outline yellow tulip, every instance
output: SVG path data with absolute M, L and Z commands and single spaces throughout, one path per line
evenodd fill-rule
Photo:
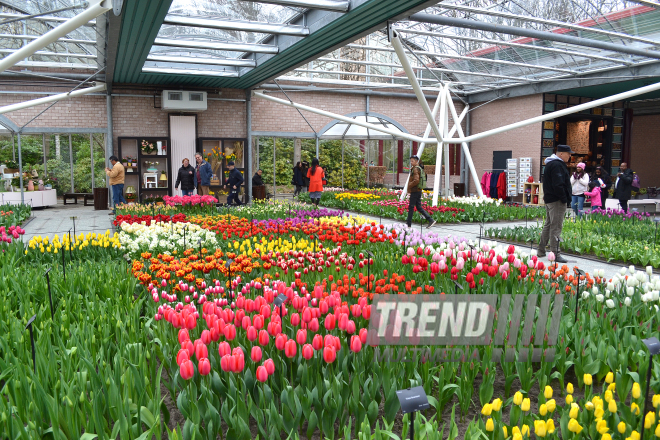
M 504 438 L 507 438 L 508 437 L 508 433 L 507 428 L 506 426 L 503 426 L 502 429 L 503 430 Z
M 523 440 L 523 438 L 521 434 L 519 433 L 515 433 L 514 435 L 513 433 L 513 436 L 512 440 Z
M 601 440 L 612 440 L 611 435 L 606 433 L 602 435 Z
M 613 382 L 614 380 L 614 376 L 612 372 L 608 372 L 605 378 L 605 382 L 609 384 Z
M 521 404 L 523 401 L 523 395 L 520 391 L 515 393 L 513 399 L 513 403 L 516 405 L 521 405 Z
M 569 393 L 566 397 L 565 402 L 566 404 L 570 404 L 573 403 L 574 400 L 572 395 L 570 394 Z
M 613 393 L 615 392 L 616 384 L 616 383 L 612 382 L 614 383 L 609 384 L 607 388 L 607 390 L 611 391 Z
M 641 391 L 639 383 L 634 382 L 632 389 L 632 397 L 635 399 L 639 399 L 641 395 Z
M 590 386 L 588 385 L 592 385 L 593 381 L 592 375 L 590 374 L 584 374 L 583 378 L 585 385 Z
M 531 403 L 529 398 L 524 398 L 521 405 L 521 410 L 524 412 L 526 412 L 530 410 Z
M 633 402 L 631 405 L 631 413 L 637 415 L 639 415 L 640 414 L 640 410 L 639 406 L 635 403 Z
M 546 385 L 544 389 L 544 397 L 547 399 L 551 399 L 553 394 L 553 392 L 552 388 L 548 385 Z
M 617 411 L 617 407 L 616 402 L 613 398 L 609 403 L 608 405 L 608 409 L 610 413 L 615 414 Z
M 655 431 L 655 435 L 658 436 L 660 436 L 660 425 L 659 423 L 656 427 Z
M 566 387 L 566 389 L 567 393 L 572 394 L 573 394 L 574 390 L 573 388 L 573 384 L 569 382 Z
M 604 398 L 605 402 L 609 402 L 608 403 L 612 400 L 613 396 L 612 392 L 610 390 L 606 390 L 604 394 Z
M 542 404 L 539 408 L 539 413 L 541 416 L 545 416 L 547 413 L 547 406 L 544 404 Z
M 576 404 L 572 404 L 571 409 L 569 413 L 569 417 L 575 419 L 577 419 L 579 412 L 579 406 Z
M 635 440 L 640 440 L 640 435 L 638 431 L 633 430 L 631 434 L 632 439 Z
M 482 409 L 481 414 L 485 416 L 490 416 L 492 411 L 492 405 L 489 403 L 488 403 L 484 405 Z
M 501 399 L 499 397 L 492 402 L 492 407 L 493 411 L 497 412 L 500 411 L 501 408 L 503 403 Z
M 594 415 L 597 418 L 602 418 L 604 414 L 604 410 L 602 406 L 598 406 L 595 410 Z
M 568 427 L 569 431 L 578 434 L 583 430 L 582 426 L 578 423 L 576 419 L 572 418 L 569 420 Z
M 518 426 L 514 426 L 512 429 L 512 432 L 515 438 L 515 435 L 521 435 L 520 428 Z
M 601 435 L 606 433 L 610 430 L 609 429 L 607 425 L 607 422 L 608 421 L 600 419 L 602 420 L 597 421 L 596 428 L 597 430 Z
M 617 426 L 617 429 L 620 434 L 624 434 L 626 430 L 626 426 L 625 422 L 621 421 Z
M 522 425 L 521 433 L 524 437 L 525 435 L 529 436 L 530 433 L 529 426 L 525 424 Z
M 545 422 L 546 426 L 546 430 L 548 434 L 550 434 L 554 433 L 555 429 L 555 427 L 553 419 L 550 419 Z
M 652 404 L 654 408 L 657 408 L 660 403 L 660 395 L 656 394 L 652 397 Z
M 535 434 L 539 437 L 545 437 L 547 432 L 545 422 L 541 420 L 538 420 L 534 422 L 534 428 Z
M 494 423 L 492 418 L 489 418 L 486 422 L 486 429 L 488 432 L 492 432 L 494 429 Z
M 655 413 L 653 412 L 648 412 L 645 417 L 644 425 L 645 429 L 650 429 L 651 427 L 655 422 Z
M 556 407 L 556 401 L 553 399 L 551 399 L 546 402 L 546 404 L 547 408 L 550 413 L 552 413 L 555 411 Z

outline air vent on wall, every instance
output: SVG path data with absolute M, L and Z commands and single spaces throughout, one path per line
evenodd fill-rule
M 198 92 L 178 91 L 164 90 L 162 94 L 162 110 L 171 110 L 193 112 L 199 112 L 207 110 L 207 92 Z

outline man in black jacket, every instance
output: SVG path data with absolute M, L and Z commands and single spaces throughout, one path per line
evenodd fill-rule
M 634 173 L 628 167 L 626 162 L 620 164 L 620 169 L 615 182 L 615 186 L 614 197 L 619 200 L 621 208 L 627 213 L 628 209 L 628 202 L 631 197 L 633 178 L 634 180 Z
M 551 251 L 555 253 L 557 263 L 566 263 L 567 261 L 559 255 L 559 244 L 557 240 L 561 233 L 565 213 L 572 200 L 572 189 L 570 181 L 570 175 L 566 163 L 570 160 L 570 156 L 574 153 L 568 145 L 557 145 L 557 153 L 545 159 L 545 167 L 543 175 L 543 183 L 544 199 L 546 210 L 546 217 L 540 240 L 538 247 L 538 257 L 545 257 L 545 253 L 546 245 L 550 242 Z
M 259 186 L 263 186 L 264 184 L 263 178 L 262 175 L 263 172 L 260 168 L 255 174 L 252 179 L 252 183 L 253 187 Z
M 235 199 L 237 205 L 241 205 L 238 194 L 239 194 L 241 184 L 244 184 L 244 179 L 240 171 L 237 170 L 233 161 L 227 162 L 227 164 L 230 171 L 229 176 L 223 188 L 229 187 L 229 195 L 226 203 L 230 206 Z

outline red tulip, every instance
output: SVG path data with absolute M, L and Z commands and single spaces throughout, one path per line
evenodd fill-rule
M 275 373 L 275 365 L 273 360 L 269 358 L 264 362 L 264 366 L 269 376 Z
M 362 328 L 361 330 L 360 328 L 359 334 L 360 340 L 363 345 L 366 344 L 367 339 L 368 335 L 368 331 L 366 328 Z
M 325 362 L 327 363 L 331 363 L 335 361 L 336 357 L 336 352 L 333 346 L 326 346 L 325 348 L 324 346 L 323 357 Z
M 200 375 L 205 376 L 209 374 L 211 369 L 211 365 L 209 360 L 207 358 L 203 358 L 199 360 L 198 365 L 198 370 L 200 374 Z
M 258 336 L 258 334 L 257 330 L 254 326 L 250 326 L 247 330 L 247 336 L 248 340 L 252 342 L 256 340 Z
M 321 335 L 317 334 L 313 337 L 312 344 L 313 348 L 318 351 L 324 347 L 324 343 L 323 338 Z
M 297 345 L 295 341 L 291 339 L 290 339 L 286 341 L 284 349 L 286 357 L 292 358 L 295 357 L 297 350 Z
M 230 341 L 235 339 L 236 335 L 236 329 L 233 324 L 229 324 L 225 326 L 224 333 L 225 338 Z
M 202 359 L 203 358 L 208 358 L 208 351 L 207 346 L 202 343 L 201 343 L 196 346 L 195 353 L 198 360 L 198 361 Z
M 194 329 L 196 326 L 196 319 L 194 315 L 188 315 L 185 320 L 185 327 L 190 330 L 190 329 Z
M 271 314 L 271 310 L 269 306 L 267 305 L 263 305 L 260 309 L 260 314 L 265 318 L 263 319 L 267 319 L 269 318 Z
M 302 329 L 300 329 L 297 331 L 296 338 L 296 342 L 300 345 L 304 345 L 306 342 L 307 333 L 306 330 Z
M 232 356 L 228 354 L 221 357 L 221 369 L 225 372 L 230 372 L 231 370 L 231 360 Z
M 262 330 L 259 331 L 258 341 L 260 345 L 265 346 L 269 344 L 269 335 L 267 331 L 262 329 Z
M 267 381 L 269 375 L 268 374 L 266 367 L 262 366 L 258 366 L 256 372 L 256 379 L 263 383 Z
M 339 315 L 338 322 L 338 328 L 343 331 L 346 331 L 348 323 L 349 318 L 347 314 L 343 313 Z
M 312 319 L 313 318 L 312 313 L 310 308 L 307 307 L 303 310 L 302 315 L 302 321 L 305 323 L 309 323 Z
M 281 333 L 276 336 L 275 343 L 275 345 L 278 350 L 283 350 L 287 341 L 287 336 Z
M 360 352 L 361 348 L 362 348 L 362 344 L 359 337 L 355 335 L 351 337 L 350 344 L 350 350 L 356 353 Z
M 349 320 L 347 324 L 346 331 L 347 333 L 351 335 L 354 334 L 356 330 L 356 326 L 354 321 L 353 320 Z
M 324 321 L 324 323 L 326 330 L 333 330 L 335 327 L 335 316 L 330 314 L 328 315 L 327 315 Z
M 225 341 L 224 341 L 219 344 L 218 350 L 220 357 L 223 357 L 230 354 L 231 352 L 231 348 L 229 344 Z
M 186 341 L 184 341 L 181 345 L 182 349 L 184 349 L 188 351 L 188 354 L 189 358 L 192 357 L 195 352 L 194 345 L 193 347 L 193 343 L 188 340 Z
M 190 340 L 189 334 L 187 329 L 180 329 L 178 335 L 178 339 L 180 343 L 182 343 L 187 340 Z
M 204 344 L 208 345 L 212 340 L 211 333 L 209 330 L 203 330 L 200 338 Z
M 261 361 L 262 357 L 262 352 L 261 348 L 257 346 L 253 346 L 251 350 L 251 357 L 252 361 L 257 362 Z
M 177 365 L 180 366 L 181 366 L 182 362 L 189 360 L 189 354 L 187 350 L 185 349 L 180 349 L 177 355 Z
M 241 326 L 244 330 L 248 330 L 246 329 L 251 326 L 251 321 L 249 316 L 243 316 L 241 324 Z
M 327 301 L 325 300 L 323 300 L 319 302 L 319 310 L 322 315 L 324 315 L 328 313 L 329 305 Z
M 314 355 L 314 351 L 313 346 L 309 344 L 305 344 L 302 348 L 302 355 L 306 360 L 310 360 L 313 356 Z
M 300 317 L 298 313 L 294 313 L 291 315 L 291 319 L 290 321 L 291 323 L 294 327 L 299 325 L 300 323 Z
M 169 315 L 171 316 L 170 321 L 173 327 L 177 328 L 181 328 L 182 326 L 182 319 L 180 315 L 177 313 L 173 312 Z
M 255 315 L 253 319 L 253 325 L 257 330 L 261 330 L 263 328 L 264 324 L 264 317 L 261 315 Z
M 180 375 L 184 380 L 188 380 L 192 378 L 194 375 L 194 365 L 191 360 L 187 360 L 182 362 L 180 366 Z
M 316 317 L 312 319 L 308 325 L 308 328 L 313 332 L 318 332 L 320 326 L 317 318 Z
M 370 319 L 371 311 L 371 305 L 366 305 L 366 306 L 362 308 L 362 316 L 363 318 L 368 320 Z

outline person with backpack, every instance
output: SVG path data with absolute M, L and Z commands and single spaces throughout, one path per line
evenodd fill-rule
M 416 154 L 410 157 L 410 176 L 407 191 L 410 196 L 408 211 L 407 224 L 408 228 L 412 226 L 412 220 L 415 209 L 425 218 L 428 224 L 427 228 L 430 228 L 436 224 L 436 221 L 423 209 L 421 201 L 423 190 L 426 185 L 426 176 L 419 163 L 419 158 Z
M 619 172 L 616 177 L 615 186 L 614 197 L 619 200 L 619 203 L 624 212 L 628 212 L 628 201 L 630 201 L 634 178 L 634 174 L 632 170 L 628 168 L 627 163 L 621 163 Z

